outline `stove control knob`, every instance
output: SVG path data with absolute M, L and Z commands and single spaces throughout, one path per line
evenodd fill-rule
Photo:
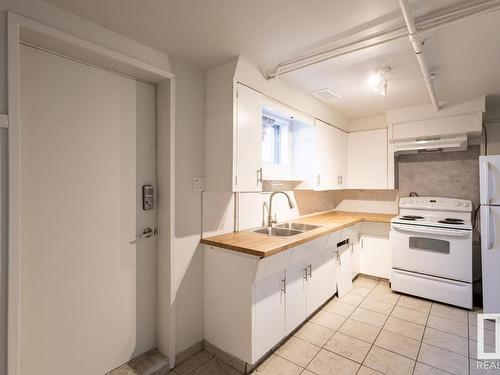
M 406 199 L 402 199 L 400 203 L 404 205 L 405 203 L 406 205 L 407 201 Z
M 413 199 L 408 199 L 408 203 L 411 204 L 413 203 Z
M 460 201 L 456 201 L 455 205 L 458 207 L 460 207 L 462 204 L 462 202 Z
M 470 202 L 465 201 L 463 204 L 463 207 L 469 207 L 470 206 Z

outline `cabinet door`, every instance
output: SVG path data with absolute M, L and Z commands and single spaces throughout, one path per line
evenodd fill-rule
M 332 292 L 333 288 L 332 284 L 335 279 L 335 273 L 334 260 L 332 256 L 328 255 L 329 251 L 325 251 L 306 259 L 306 267 L 308 272 L 308 276 L 306 298 L 306 313 L 308 317 L 310 315 L 316 310 L 333 294 Z
M 351 258 L 352 260 L 351 246 L 347 245 L 337 248 L 337 283 L 338 293 L 339 297 L 342 297 L 349 292 L 352 288 L 352 267 Z
M 305 262 L 303 261 L 290 265 L 286 270 L 286 312 L 285 316 L 286 331 L 286 335 L 288 335 L 306 319 L 306 290 L 307 286 L 306 277 L 306 269 Z
M 284 271 L 272 275 L 254 284 L 254 330 L 253 336 L 254 342 L 252 358 L 260 358 L 282 339 L 285 337 L 285 305 L 284 280 L 285 278 Z
M 348 135 L 348 183 L 350 188 L 355 189 L 387 189 L 387 173 L 388 169 L 387 160 L 387 129 L 380 129 L 374 130 L 350 133 Z
M 386 278 L 390 277 L 391 264 L 390 255 L 390 250 L 389 237 L 369 234 L 364 234 L 361 239 L 361 265 L 360 263 L 361 273 L 378 277 Z
M 254 192 L 262 190 L 262 107 L 263 102 L 262 94 L 241 84 L 237 84 L 237 95 L 235 136 L 234 165 L 235 172 L 234 181 L 234 191 Z
M 332 161 L 333 165 L 332 175 L 333 181 L 333 189 L 341 189 L 347 187 L 347 162 L 348 144 L 347 133 L 339 129 L 333 128 L 334 134 L 333 159 Z
M 351 248 L 351 263 L 352 279 L 361 272 L 360 269 L 360 261 L 361 263 L 360 254 L 360 242 L 358 238 L 354 238 L 356 239 L 352 239 Z
M 316 183 L 315 190 L 327 190 L 333 188 L 333 155 L 335 136 L 334 128 L 331 126 L 316 119 L 315 131 L 316 157 L 315 163 L 316 167 Z

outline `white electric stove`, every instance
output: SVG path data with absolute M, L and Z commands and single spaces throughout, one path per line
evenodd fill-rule
M 472 206 L 471 201 L 448 198 L 430 197 L 409 197 L 400 199 L 400 216 L 394 218 L 391 222 L 390 238 L 391 242 L 391 288 L 396 291 L 466 308 L 472 308 L 472 224 L 471 220 Z

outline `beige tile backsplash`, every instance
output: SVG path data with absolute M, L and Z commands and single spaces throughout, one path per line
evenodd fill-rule
M 479 146 L 469 146 L 468 151 L 423 153 L 410 155 L 401 155 L 399 158 L 399 188 L 400 196 L 408 196 L 411 191 L 415 192 L 422 196 L 433 196 L 466 199 L 470 200 L 477 206 L 479 199 L 479 163 L 478 159 L 480 154 Z

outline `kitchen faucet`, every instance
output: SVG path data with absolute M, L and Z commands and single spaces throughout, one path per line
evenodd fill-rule
M 273 224 L 277 223 L 276 214 L 274 219 L 273 220 L 272 213 L 272 204 L 273 198 L 275 195 L 280 193 L 285 195 L 287 197 L 290 209 L 292 209 L 295 207 L 290 197 L 286 192 L 282 191 L 275 191 L 271 193 L 269 202 L 268 219 L 268 227 L 272 227 Z

